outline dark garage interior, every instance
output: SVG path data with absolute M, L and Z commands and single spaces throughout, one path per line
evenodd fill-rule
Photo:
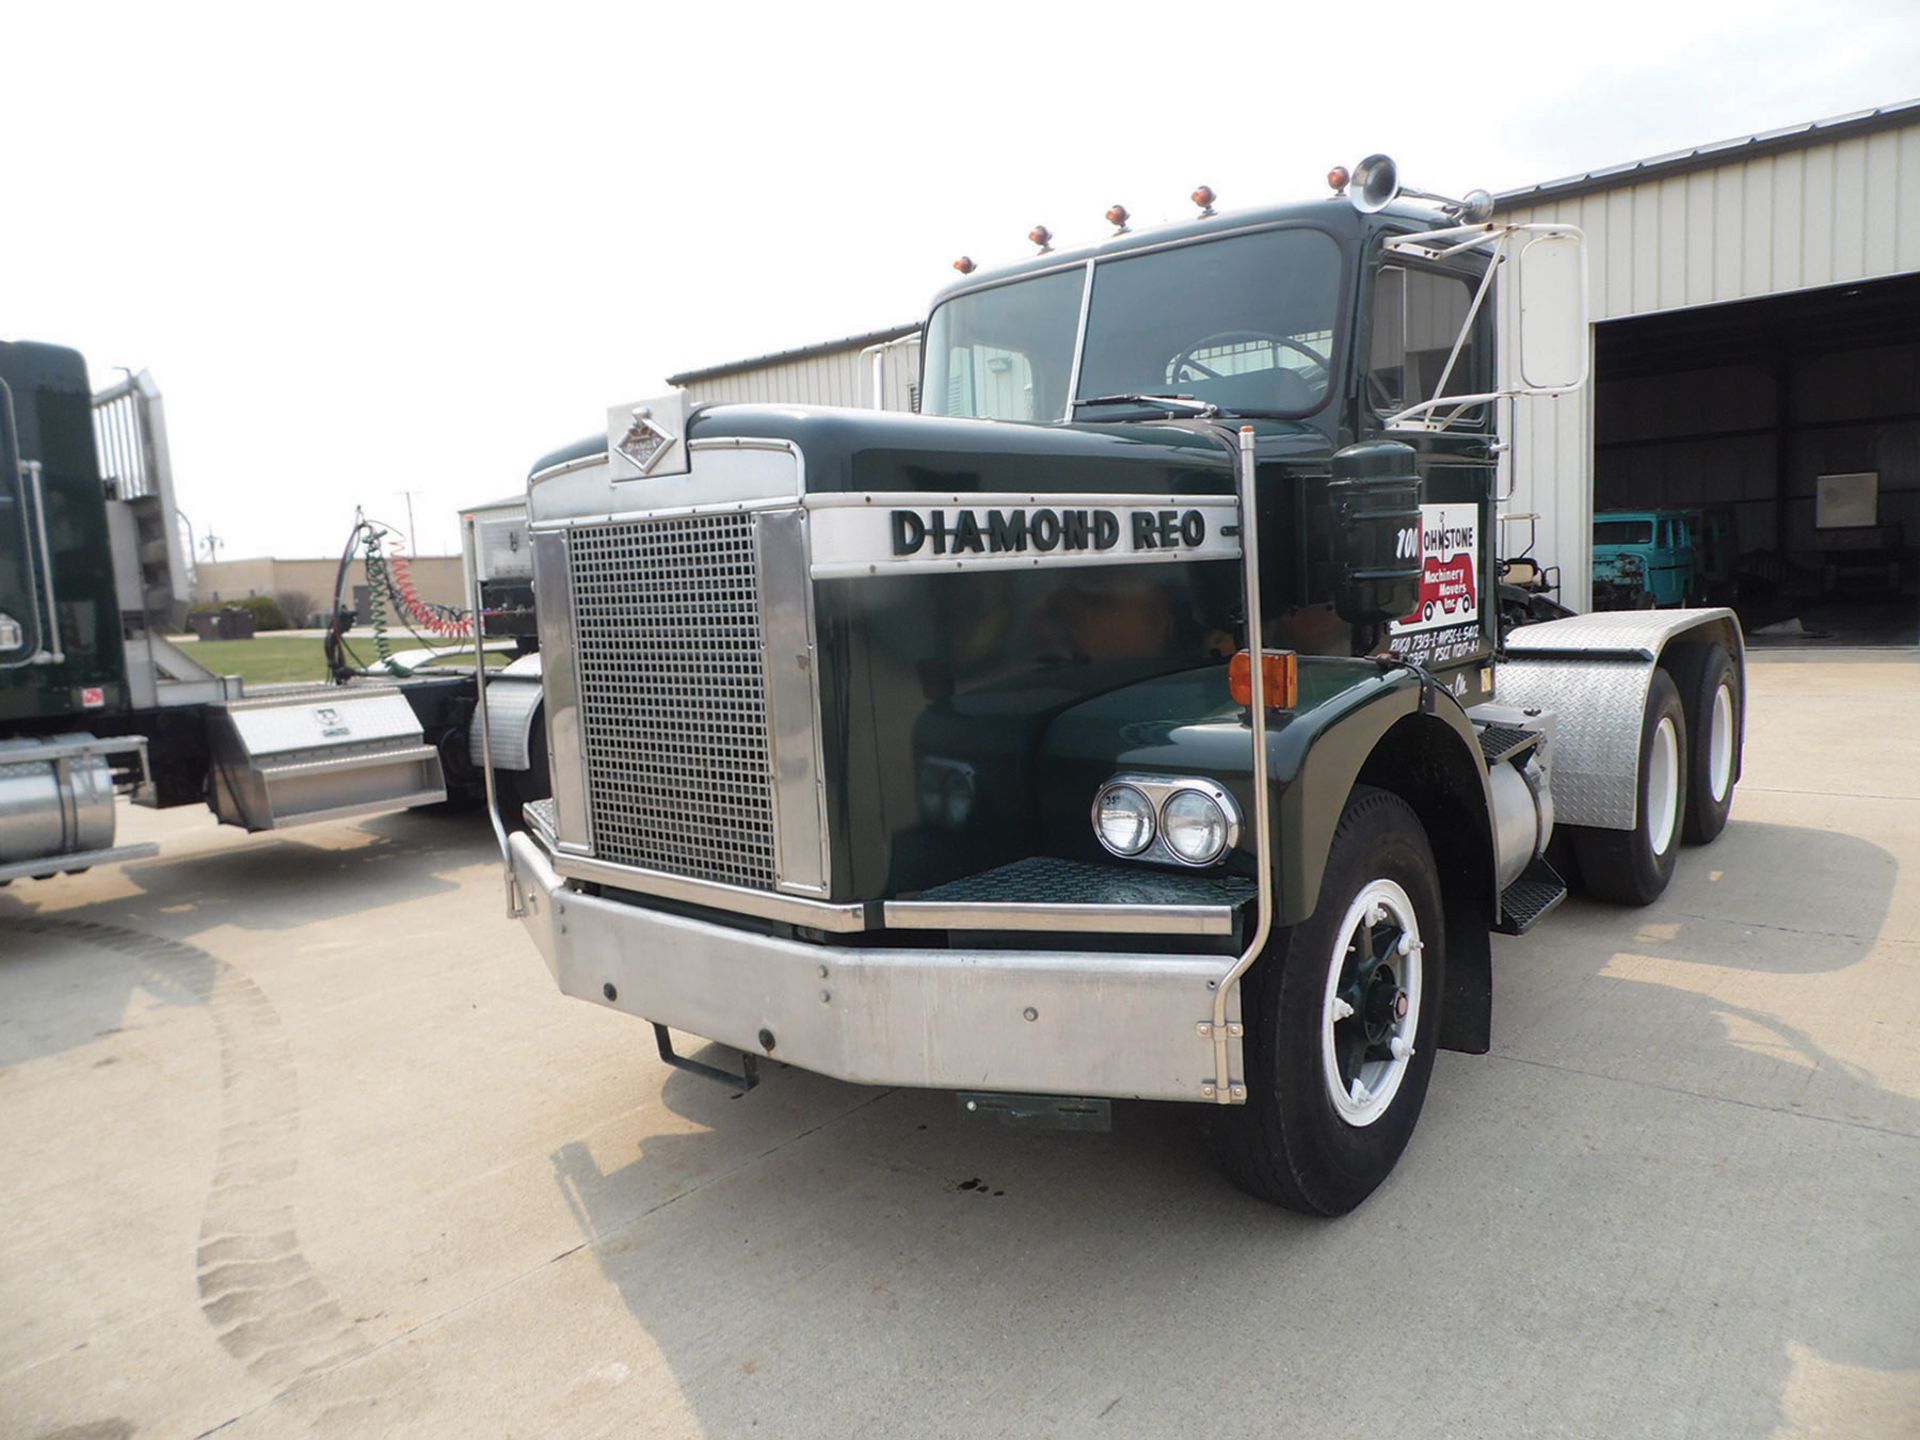
M 1596 327 L 1595 510 L 1675 510 L 1691 512 L 1704 551 L 1701 599 L 1734 604 L 1759 643 L 1913 644 L 1920 640 L 1920 274 L 1605 322 Z

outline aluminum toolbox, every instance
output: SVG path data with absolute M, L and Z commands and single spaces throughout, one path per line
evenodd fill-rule
M 437 748 L 425 740 L 420 723 L 405 695 L 396 687 L 320 687 L 269 693 L 208 707 L 212 805 L 221 821 L 255 831 L 411 807 L 444 800 L 447 794 L 443 765 Z

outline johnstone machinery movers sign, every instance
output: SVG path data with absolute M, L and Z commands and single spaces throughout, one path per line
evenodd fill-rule
M 1402 533 L 1403 554 L 1419 558 L 1422 572 L 1419 600 L 1412 612 L 1391 624 L 1391 653 L 1428 667 L 1442 667 L 1469 659 L 1481 649 L 1480 615 L 1478 511 L 1476 506 L 1423 504 L 1419 534 Z

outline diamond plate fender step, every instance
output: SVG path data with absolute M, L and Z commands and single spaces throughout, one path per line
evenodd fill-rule
M 1518 878 L 1501 894 L 1501 920 L 1493 927 L 1499 934 L 1518 935 L 1524 933 L 1558 906 L 1567 896 L 1569 887 L 1546 860 L 1537 857 Z
M 1541 732 L 1490 723 L 1479 730 L 1479 742 L 1488 768 L 1514 759 L 1538 744 L 1542 737 Z

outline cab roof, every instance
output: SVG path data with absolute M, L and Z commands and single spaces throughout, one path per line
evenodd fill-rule
M 1343 195 L 1318 200 L 1232 210 L 1162 225 L 1134 228 L 1089 244 L 1054 249 L 1014 263 L 978 270 L 935 294 L 928 312 L 955 296 L 1032 275 L 1181 242 L 1203 239 L 1272 225 L 1295 223 L 1315 225 L 1343 240 L 1358 240 L 1392 221 L 1411 222 L 1422 228 L 1440 228 L 1454 223 L 1442 212 L 1400 201 L 1375 214 L 1363 214 Z

